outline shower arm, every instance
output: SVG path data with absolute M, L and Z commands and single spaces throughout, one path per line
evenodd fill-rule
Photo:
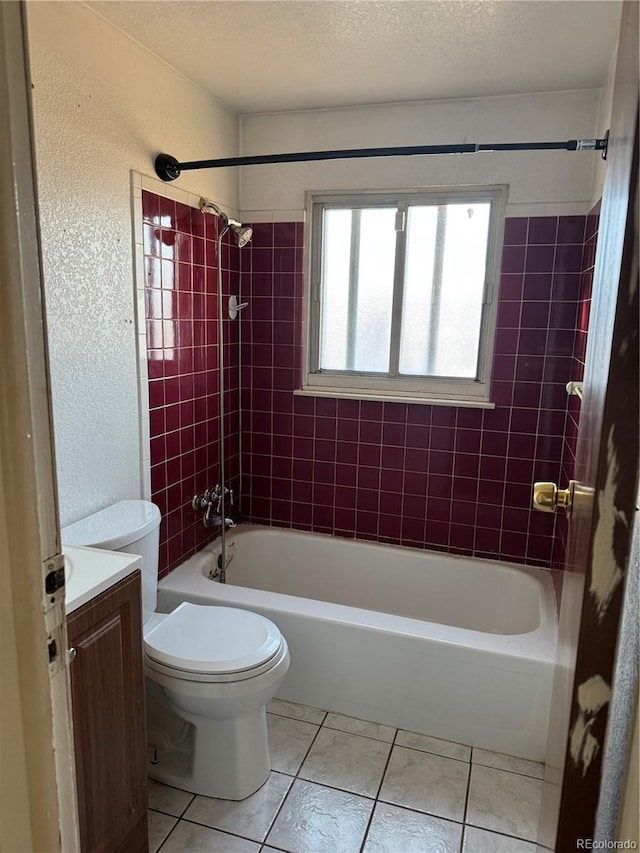
M 155 159 L 155 172 L 164 181 L 172 181 L 177 179 L 183 171 L 253 165 L 278 164 L 282 163 L 397 156 L 480 153 L 484 152 L 552 150 L 579 151 L 594 150 L 602 152 L 602 158 L 606 160 L 609 132 L 608 130 L 603 138 L 577 139 L 553 142 L 470 143 L 453 144 L 333 150 L 245 156 L 206 160 L 192 161 L 181 163 L 174 157 L 165 153 L 159 154 Z

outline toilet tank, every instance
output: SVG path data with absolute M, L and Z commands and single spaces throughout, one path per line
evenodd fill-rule
M 142 591 L 143 623 L 147 621 L 155 611 L 157 603 L 157 588 L 159 545 L 159 530 L 161 515 L 159 508 L 151 502 L 142 500 L 127 500 L 116 503 L 63 528 L 61 532 L 63 544 L 87 546 L 108 550 L 129 553 L 141 556 L 143 561 L 142 576 Z

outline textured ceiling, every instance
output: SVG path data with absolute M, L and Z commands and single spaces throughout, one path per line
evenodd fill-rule
M 588 88 L 602 86 L 615 47 L 620 15 L 619 0 L 406 0 L 185 0 L 90 0 L 89 6 L 192 80 L 197 82 L 236 112 L 254 112 Z

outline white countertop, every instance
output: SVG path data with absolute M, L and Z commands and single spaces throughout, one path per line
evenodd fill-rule
M 138 556 L 119 552 L 115 552 L 80 546 L 62 545 L 65 558 L 65 575 L 66 579 L 65 610 L 67 615 L 108 589 L 138 569 L 142 569 L 142 559 Z

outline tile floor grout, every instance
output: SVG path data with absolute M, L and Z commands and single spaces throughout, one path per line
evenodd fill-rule
M 428 750 L 396 743 L 397 736 L 401 732 L 406 732 L 420 735 L 421 733 L 399 728 L 395 729 L 395 734 L 392 741 L 389 741 L 359 732 L 350 732 L 344 729 L 340 729 L 335 726 L 328 726 L 324 721 L 321 723 L 314 723 L 300 718 L 287 715 L 280 712 L 268 711 L 268 715 L 279 717 L 318 726 L 320 728 L 326 728 L 332 731 L 339 731 L 344 733 L 353 735 L 384 743 L 388 743 L 418 752 L 422 752 L 433 755 L 437 755 L 468 764 L 474 764 L 524 777 L 538 779 L 539 777 L 513 770 L 473 760 L 473 754 L 475 750 L 480 748 L 452 741 L 445 740 L 440 738 L 434 738 L 449 744 L 468 747 L 470 751 L 470 756 L 468 760 L 457 758 Z M 540 764 L 530 759 L 522 759 L 515 756 L 509 756 L 505 753 L 495 753 L 499 755 L 506 755 L 510 758 L 521 761 L 525 761 L 534 764 Z M 325 720 L 327 715 L 331 712 L 325 712 Z M 424 735 L 428 738 L 433 736 Z M 391 726 L 386 726 L 389 728 L 395 728 Z
M 184 821 L 184 822 L 210 830 L 214 829 L 216 831 L 226 835 L 256 844 L 264 844 L 265 842 L 256 841 L 256 839 L 248 836 L 244 836 L 236 832 L 227 829 L 221 830 L 195 820 L 188 818 L 181 817 L 176 819 L 177 822 L 158 849 L 158 853 L 169 838 L 180 822 Z
M 363 853 L 369 833 L 376 808 L 382 788 L 393 750 L 397 737 L 399 729 L 396 728 L 389 750 L 379 783 L 378 785 L 373 807 L 366 827 L 362 842 L 359 849 L 359 853 Z
M 359 851 L 363 853 L 373 818 L 376 805 L 380 803 L 421 816 L 422 815 L 455 824 L 461 828 L 461 845 L 464 840 L 465 829 L 469 827 L 485 831 L 489 831 L 506 839 L 513 839 L 524 843 L 535 844 L 532 840 L 516 835 L 510 835 L 494 830 L 489 830 L 477 824 L 467 822 L 466 817 L 462 822 L 452 818 L 445 818 L 440 815 L 384 800 L 360 794 L 355 795 L 350 791 L 299 777 L 294 777 L 289 774 L 280 774 L 289 776 L 294 781 L 298 778 L 311 784 L 339 792 L 361 797 L 374 803 Z M 159 853 L 181 821 L 208 829 L 214 829 L 218 832 L 256 844 L 266 845 L 278 850 L 283 850 L 283 853 L 292 853 L 282 848 L 278 848 L 271 844 L 267 844 L 268 835 L 285 803 L 292 786 L 288 790 L 270 823 L 263 841 L 259 841 L 252 837 L 239 834 L 228 829 L 220 829 L 190 818 L 183 817 L 197 795 L 193 795 L 180 817 L 157 809 L 149 810 L 173 818 L 176 822 L 160 845 L 155 850 Z M 467 787 L 465 805 L 465 815 L 469 794 L 469 781 Z
M 473 766 L 472 760 L 473 756 L 473 747 L 470 756 L 470 763 L 465 796 L 465 801 L 463 809 L 463 828 L 460 843 L 460 851 L 462 851 L 464 843 L 467 823 L 466 822 L 470 794 L 471 782 L 471 777 Z
M 293 781 L 289 787 L 270 823 L 261 843 L 263 847 L 267 842 L 268 837 L 273 827 L 285 804 L 294 785 L 299 773 L 315 742 L 322 728 L 328 712 L 326 711 L 322 721 L 318 726 L 317 730 L 302 759 L 296 773 L 293 777 Z
M 364 853 L 377 805 L 381 804 L 404 810 L 416 815 L 429 817 L 458 826 L 461 831 L 457 853 L 463 850 L 467 827 L 493 833 L 504 838 L 535 846 L 536 842 L 518 835 L 511 835 L 467 822 L 472 770 L 476 766 L 540 782 L 540 778 L 487 764 L 481 764 L 473 761 L 475 748 L 468 745 L 450 741 L 444 743 L 469 747 L 469 758 L 466 760 L 397 743 L 399 733 L 406 730 L 390 726 L 385 727 L 395 730 L 391 741 L 359 733 L 324 725 L 330 712 L 324 711 L 321 722 L 314 722 L 291 715 L 268 711 L 270 715 L 315 726 L 316 730 L 294 774 L 275 769 L 279 775 L 288 777 L 291 781 L 281 802 L 270 821 L 262 840 L 239 834 L 228 829 L 220 829 L 184 816 L 198 795 L 193 794 L 179 816 L 155 808 L 150 810 L 175 819 L 175 823 L 167 835 L 155 850 L 160 853 L 182 821 L 258 845 L 259 852 L 268 847 L 287 853 L 291 852 L 270 842 L 268 838 L 292 791 L 297 780 L 369 801 L 373 806 L 357 853 Z M 462 820 L 444 816 L 386 800 L 380 797 L 395 746 L 415 752 L 438 757 L 468 765 L 468 771 Z M 375 795 L 362 794 L 322 782 L 304 778 L 300 773 L 322 729 L 387 744 L 389 750 Z
M 398 804 L 376 798 L 375 799 L 359 794 L 322 783 L 313 782 L 312 780 L 300 779 L 314 785 L 347 794 L 364 798 L 372 801 L 374 805 L 359 853 L 361 853 L 365 845 L 373 813 L 376 804 L 380 803 L 421 816 L 422 815 L 455 824 L 463 829 L 467 827 L 488 831 L 508 839 L 513 839 L 524 843 L 535 844 L 535 842 L 521 836 L 505 834 L 496 830 L 486 830 L 486 828 L 474 823 L 469 823 L 465 820 L 459 821 L 453 818 L 445 818 L 432 812 L 422 811 L 412 807 Z M 291 786 L 285 796 L 282 803 L 276 812 L 263 841 L 259 841 L 252 837 L 239 834 L 228 829 L 220 829 L 190 818 L 183 817 L 185 813 L 197 795 L 192 795 L 192 798 L 180 817 L 157 809 L 149 809 L 149 810 L 175 819 L 176 823 L 169 833 L 157 849 L 157 853 L 160 853 L 160 851 L 181 820 L 191 824 L 207 829 L 215 829 L 217 832 L 254 843 L 273 847 L 278 850 L 282 850 L 286 853 L 291 853 L 283 848 L 278 848 L 273 844 L 267 842 L 267 837 L 281 810 L 291 789 Z M 275 770 L 282 775 L 287 775 L 295 781 L 298 777 L 294 777 L 289 774 L 285 774 Z M 461 838 L 464 838 L 464 830 Z
M 509 835 L 493 830 L 488 830 L 484 827 L 474 823 L 467 822 L 466 815 L 470 786 L 470 775 L 466 787 L 465 805 L 464 810 L 465 818 L 461 821 L 430 812 L 395 803 L 382 799 L 377 794 L 375 798 L 362 794 L 355 794 L 351 791 L 324 783 L 320 783 L 279 771 L 275 771 L 292 779 L 293 781 L 269 825 L 263 841 L 259 841 L 252 837 L 239 834 L 228 829 L 220 829 L 184 816 L 189 807 L 197 795 L 192 795 L 191 799 L 179 817 L 155 808 L 150 810 L 174 819 L 176 822 L 168 834 L 156 850 L 159 853 L 181 821 L 208 829 L 214 829 L 218 832 L 256 844 L 271 846 L 286 853 L 291 853 L 283 848 L 278 848 L 271 844 L 267 845 L 268 836 L 286 802 L 287 798 L 296 779 L 338 792 L 360 797 L 371 801 L 373 806 L 359 851 L 363 853 L 374 814 L 376 805 L 380 803 L 418 815 L 422 815 L 451 823 L 461 827 L 461 845 L 464 840 L 465 828 L 469 827 L 492 832 L 505 838 L 519 841 L 530 844 L 536 843 L 529 839 L 516 835 Z M 390 751 L 379 787 L 381 789 L 391 755 Z

